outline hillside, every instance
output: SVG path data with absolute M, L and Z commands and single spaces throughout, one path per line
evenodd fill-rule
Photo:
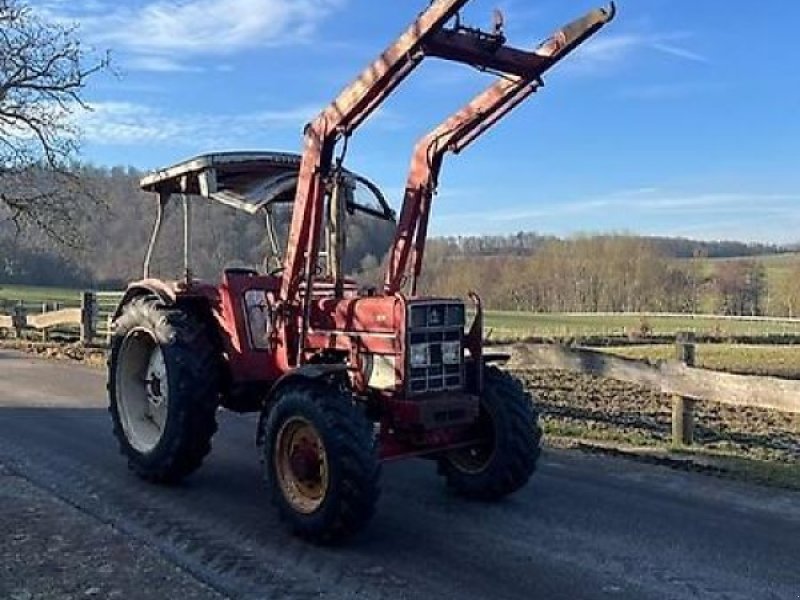
M 626 311 L 689 312 L 784 316 L 797 314 L 800 307 L 800 254 L 774 245 L 626 235 L 577 236 L 565 239 L 534 233 L 519 233 L 505 236 L 470 236 L 433 239 L 429 241 L 420 289 L 423 293 L 463 297 L 471 290 L 480 290 L 488 308 L 533 312 L 615 312 Z M 81 167 L 80 172 L 100 202 L 74 221 L 75 237 L 84 240 L 81 248 L 58 246 L 41 233 L 29 228 L 20 233 L 7 221 L 0 220 L 0 283 L 117 288 L 140 276 L 142 262 L 154 217 L 154 198 L 138 189 L 141 173 L 133 169 Z M 262 220 L 201 200 L 193 212 L 192 268 L 198 277 L 214 280 L 226 266 L 262 267 L 270 254 Z M 390 224 L 354 218 L 350 221 L 345 269 L 365 282 L 378 283 L 394 228 Z M 161 242 L 155 252 L 153 273 L 172 278 L 182 271 L 182 219 L 178 204 L 171 205 Z M 285 228 L 289 217 L 288 211 L 282 219 Z

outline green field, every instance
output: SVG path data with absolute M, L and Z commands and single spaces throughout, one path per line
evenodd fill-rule
M 531 338 L 564 338 L 597 336 L 606 337 L 637 337 L 645 331 L 651 335 L 672 336 L 678 331 L 692 331 L 699 334 L 719 337 L 738 336 L 800 335 L 800 322 L 786 321 L 749 321 L 710 317 L 674 316 L 604 315 L 578 315 L 547 313 L 532 313 L 501 311 L 487 311 L 485 324 L 489 339 L 495 341 L 510 341 Z M 21 301 L 31 310 L 40 310 L 43 302 L 58 302 L 63 307 L 79 306 L 80 302 L 80 290 L 59 288 L 7 285 L 0 285 L 0 309 L 8 312 L 13 305 Z
M 800 379 L 800 345 L 756 345 L 734 344 L 698 344 L 696 352 L 696 366 L 708 369 L 751 375 L 769 375 L 789 378 Z M 603 350 L 621 357 L 653 361 L 674 359 L 676 354 L 675 346 L 662 344 L 607 348 Z
M 80 304 L 80 291 L 66 288 L 27 286 L 12 285 L 0 284 L 0 302 L 4 301 L 9 304 L 21 302 L 27 306 L 41 305 L 44 302 L 57 302 L 65 306 L 76 306 Z
M 678 316 L 598 315 L 576 315 L 545 313 L 531 313 L 496 311 L 487 311 L 485 321 L 489 339 L 504 341 L 529 338 L 550 337 L 559 338 L 597 336 L 619 337 L 624 336 L 635 336 L 646 330 L 652 335 L 673 335 L 679 331 L 690 331 L 700 334 L 718 337 L 741 336 L 756 337 L 774 335 L 800 335 L 800 322 L 788 321 L 751 321 L 709 317 Z

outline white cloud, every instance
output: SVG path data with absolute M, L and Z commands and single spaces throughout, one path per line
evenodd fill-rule
M 77 118 L 77 125 L 82 129 L 84 141 L 98 145 L 143 146 L 156 143 L 213 147 L 234 145 L 243 140 L 252 140 L 254 133 L 280 127 L 289 127 L 301 132 L 301 125 L 311 119 L 318 110 L 318 106 L 303 106 L 280 110 L 269 110 L 232 114 L 219 114 L 195 113 L 172 116 L 150 106 L 127 102 L 98 102 L 91 105 L 92 110 L 80 114 Z
M 632 229 L 642 234 L 654 235 L 685 236 L 704 239 L 738 239 L 746 241 L 796 242 L 800 218 L 800 191 L 775 192 L 755 191 L 751 193 L 727 191 L 712 192 L 670 191 L 653 188 L 642 188 L 620 191 L 581 200 L 563 201 L 535 199 L 517 206 L 485 212 L 436 214 L 433 225 L 436 235 L 464 234 L 468 227 L 473 234 L 534 229 L 565 235 L 579 231 L 618 231 Z M 481 224 L 478 230 L 474 229 L 476 221 Z
M 694 62 L 709 63 L 709 59 L 705 56 L 691 50 L 671 44 L 655 41 L 651 41 L 650 46 L 653 49 L 663 53 Z
M 632 85 L 622 88 L 619 93 L 622 98 L 645 100 L 674 100 L 706 94 L 716 93 L 725 90 L 726 86 L 719 83 L 706 81 L 696 81 L 692 82 L 670 82 Z
M 126 57 L 125 66 L 137 69 L 161 71 L 175 71 L 199 68 L 194 61 L 202 57 L 228 55 L 251 48 L 290 45 L 307 42 L 319 25 L 331 12 L 343 4 L 344 0 L 152 0 L 138 6 L 107 0 L 84 0 L 76 2 L 51 0 L 39 8 L 54 19 L 78 23 L 84 37 L 97 46 L 121 53 Z M 193 61 L 191 67 L 185 63 L 189 60 Z
M 85 142 L 98 146 L 148 147 L 156 144 L 174 147 L 189 147 L 193 149 L 212 148 L 216 149 L 266 144 L 270 146 L 290 139 L 299 146 L 304 125 L 312 120 L 321 110 L 322 104 L 308 104 L 291 107 L 228 113 L 213 112 L 171 113 L 157 107 L 140 103 L 119 101 L 90 102 L 88 111 L 81 111 L 72 117 Z M 376 126 L 385 131 L 394 131 L 403 126 L 404 121 L 389 111 L 379 110 L 372 116 Z
M 768 193 L 758 192 L 750 193 L 728 192 L 698 193 L 663 192 L 656 188 L 648 187 L 620 191 L 581 200 L 556 202 L 550 201 L 533 201 L 525 204 L 536 208 L 519 207 L 509 207 L 503 210 L 496 210 L 491 213 L 456 213 L 440 216 L 445 220 L 460 220 L 466 218 L 481 218 L 489 222 L 504 223 L 537 219 L 567 217 L 596 217 L 606 215 L 611 211 L 615 214 L 634 215 L 679 215 L 704 217 L 709 214 L 717 216 L 747 214 L 757 211 L 761 213 L 782 214 L 788 209 L 796 211 L 795 207 L 800 200 L 800 193 Z
M 128 59 L 125 63 L 127 68 L 134 70 L 140 70 L 166 73 L 183 72 L 198 72 L 203 70 L 201 67 L 188 64 L 163 56 L 153 56 L 143 55 L 141 56 L 134 56 Z
M 604 35 L 591 40 L 576 52 L 575 67 L 585 70 L 593 70 L 615 66 L 631 57 L 637 53 L 648 52 L 654 52 L 687 61 L 702 63 L 710 62 L 708 58 L 700 53 L 680 45 L 681 41 L 693 37 L 689 34 L 680 32 L 647 34 L 641 33 L 627 33 Z

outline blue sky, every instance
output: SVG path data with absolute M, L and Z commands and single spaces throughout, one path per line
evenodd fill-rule
M 800 43 L 796 36 L 800 2 L 789 0 L 746 1 L 742 0 L 620 0 L 618 19 L 547 77 L 547 87 L 464 154 L 447 162 L 431 226 L 434 234 L 510 233 L 522 230 L 558 234 L 619 231 L 694 237 L 800 242 Z M 50 17 L 79 23 L 84 40 L 99 51 L 110 49 L 120 75 L 97 77 L 86 90 L 94 111 L 79 117 L 84 133 L 84 158 L 97 164 L 156 168 L 202 152 L 230 149 L 300 149 L 302 125 L 314 115 L 428 4 L 421 0 L 33 0 Z M 351 142 L 349 165 L 376 180 L 397 205 L 414 141 L 485 86 L 490 78 L 456 64 L 425 64 Z M 509 39 L 519 46 L 534 46 L 562 24 L 598 5 L 588 0 L 474 0 L 464 15 L 466 22 L 488 26 L 492 7 L 505 10 Z

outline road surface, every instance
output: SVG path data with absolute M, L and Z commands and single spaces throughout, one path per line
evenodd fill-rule
M 102 371 L 63 363 L 47 362 L 0 350 L 0 465 L 98 522 L 108 524 L 137 544 L 154 549 L 188 576 L 228 598 L 346 598 L 527 599 L 771 599 L 800 599 L 800 495 L 615 459 L 552 450 L 546 451 L 533 484 L 515 496 L 497 505 L 470 504 L 446 492 L 429 462 L 414 461 L 385 465 L 379 512 L 367 531 L 343 548 L 317 548 L 290 537 L 281 527 L 262 490 L 254 444 L 254 417 L 222 414 L 213 452 L 204 467 L 184 484 L 173 489 L 145 484 L 128 472 L 111 435 Z

